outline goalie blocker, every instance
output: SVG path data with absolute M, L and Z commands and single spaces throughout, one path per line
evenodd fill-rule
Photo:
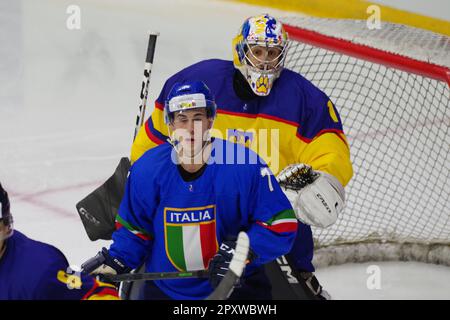
M 280 185 L 291 203 L 296 215 L 297 219 L 306 224 L 317 227 L 325 228 L 330 226 L 335 223 L 345 204 L 345 190 L 339 181 L 331 175 L 320 171 L 315 171 L 309 166 L 305 164 L 292 164 L 281 171 L 277 178 Z

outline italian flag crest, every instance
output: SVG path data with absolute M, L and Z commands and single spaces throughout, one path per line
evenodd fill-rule
M 218 244 L 216 234 L 216 209 L 215 205 L 207 205 L 209 206 L 190 208 L 165 208 L 164 213 L 165 241 L 165 247 L 167 256 L 175 268 L 181 271 L 202 270 L 207 268 L 210 260 L 216 253 L 218 249 Z

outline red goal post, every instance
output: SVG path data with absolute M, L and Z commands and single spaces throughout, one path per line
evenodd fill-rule
M 292 17 L 281 18 L 291 41 L 285 66 L 301 74 L 330 96 L 340 113 L 349 142 L 355 175 L 346 189 L 348 199 L 346 208 L 336 224 L 326 229 L 313 228 L 316 247 L 315 262 L 316 266 L 354 262 L 385 260 L 413 260 L 441 264 L 450 266 L 450 128 L 450 37 L 407 26 L 382 22 L 381 29 L 369 30 L 365 21 Z
M 289 25 L 285 25 L 285 28 L 292 40 L 298 41 L 312 45 L 317 46 L 347 55 L 399 69 L 404 71 L 421 75 L 446 82 L 450 87 L 450 72 L 449 68 L 431 63 L 421 61 L 401 55 L 385 51 L 364 45 L 352 42 L 350 40 L 340 39 L 329 36 L 313 31 L 296 27 Z

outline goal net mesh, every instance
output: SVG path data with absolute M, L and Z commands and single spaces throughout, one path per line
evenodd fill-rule
M 388 63 L 374 63 L 359 57 L 354 57 L 297 40 L 291 36 L 291 43 L 285 66 L 303 75 L 328 95 L 340 113 L 350 146 L 351 158 L 354 168 L 354 176 L 346 188 L 347 201 L 345 210 L 334 225 L 326 229 L 312 228 L 317 249 L 353 244 L 376 244 L 382 255 L 390 255 L 381 245 L 395 243 L 406 245 L 438 246 L 445 251 L 450 245 L 450 108 L 449 85 L 444 81 L 391 67 Z M 304 18 L 286 18 L 282 21 L 291 26 L 324 34 L 333 37 L 337 34 L 345 40 L 406 56 L 413 59 L 446 67 L 450 66 L 450 41 L 448 37 L 421 30 L 393 24 L 383 24 L 381 30 L 369 30 L 362 21 Z

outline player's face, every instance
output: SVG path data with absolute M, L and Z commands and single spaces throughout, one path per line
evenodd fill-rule
M 276 68 L 281 58 L 282 50 L 278 47 L 268 47 L 257 45 L 252 45 L 247 53 L 247 58 L 252 66 L 262 70 L 268 70 Z
M 175 113 L 173 121 L 171 125 L 171 129 L 180 143 L 185 155 L 195 155 L 203 148 L 207 135 L 207 131 L 212 127 L 212 120 L 208 118 L 206 109 L 202 108 L 183 111 Z

